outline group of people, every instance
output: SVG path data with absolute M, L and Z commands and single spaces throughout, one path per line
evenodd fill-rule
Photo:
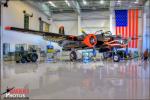
M 139 58 L 145 61 L 147 61 L 149 59 L 150 55 L 150 53 L 148 49 L 147 49 L 142 53 L 143 52 L 139 53 L 141 54 L 137 53 Z M 132 52 L 130 50 L 129 53 L 129 57 L 134 58 L 133 56 L 134 56 Z M 136 53 L 135 55 L 137 56 Z

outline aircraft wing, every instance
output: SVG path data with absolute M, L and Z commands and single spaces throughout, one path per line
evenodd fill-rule
M 45 40 L 50 40 L 56 42 L 63 40 L 72 40 L 76 38 L 76 36 L 69 35 L 65 35 L 57 33 L 47 32 L 40 31 L 28 29 L 26 29 L 20 28 L 7 26 L 6 25 L 5 30 L 9 30 L 21 32 L 28 34 L 32 34 L 36 35 L 43 36 Z

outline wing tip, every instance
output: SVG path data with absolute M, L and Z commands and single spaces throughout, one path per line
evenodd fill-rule
M 12 27 L 11 26 L 7 26 L 6 25 L 5 30 L 11 30 Z

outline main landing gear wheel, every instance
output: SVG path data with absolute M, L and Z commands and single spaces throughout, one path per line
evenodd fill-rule
M 70 60 L 73 61 L 77 60 L 77 55 L 75 51 L 71 51 L 70 56 Z
M 120 60 L 120 56 L 117 54 L 116 53 L 113 57 L 114 62 L 119 62 Z
M 36 62 L 38 58 L 38 55 L 36 54 L 31 54 L 31 60 L 32 62 Z
M 26 60 L 23 56 L 21 59 L 21 63 L 26 63 Z

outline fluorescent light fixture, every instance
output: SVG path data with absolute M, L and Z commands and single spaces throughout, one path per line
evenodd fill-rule
M 86 0 L 83 0 L 83 4 L 86 5 L 87 5 L 87 4 Z
M 139 3 L 139 0 L 137 0 L 133 3 Z
M 104 4 L 104 0 L 100 0 L 100 4 Z
M 118 0 L 117 3 L 119 6 L 121 4 L 121 0 Z
M 65 0 L 66 4 L 70 7 L 70 3 L 67 1 L 69 0 Z
M 51 6 L 56 7 L 56 5 L 51 1 L 48 2 Z
M 122 3 L 120 2 L 122 1 L 118 0 L 117 3 Z

